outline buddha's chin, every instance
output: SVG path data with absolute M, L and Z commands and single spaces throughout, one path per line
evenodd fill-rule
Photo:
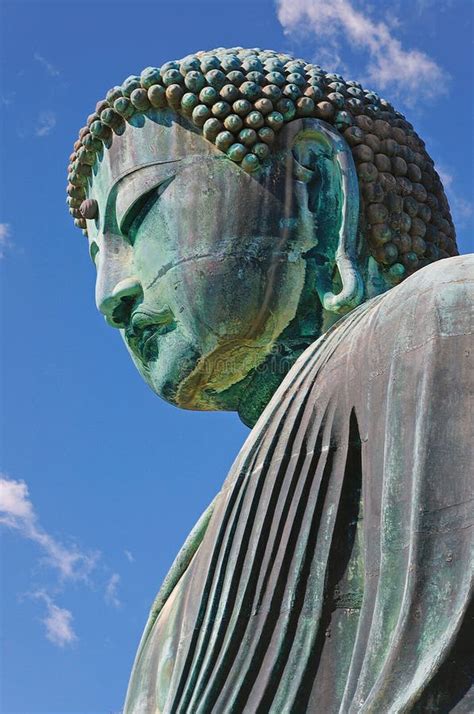
M 200 411 L 236 411 L 239 403 L 240 393 L 234 389 L 229 396 L 229 387 L 236 387 L 242 377 L 241 373 L 230 376 L 223 371 L 222 376 L 226 378 L 221 382 L 212 378 L 212 372 L 213 360 L 209 361 L 209 356 L 203 358 L 199 352 L 188 347 L 178 355 L 175 350 L 167 352 L 164 348 L 157 359 L 144 363 L 131 352 L 134 363 L 144 380 L 155 394 L 169 403 L 182 409 Z
M 177 399 L 180 385 L 193 371 L 200 358 L 200 354 L 197 348 L 189 342 L 182 339 L 175 333 L 159 336 L 157 340 L 157 346 L 152 359 L 144 360 L 142 355 L 137 355 L 124 340 L 129 353 L 138 371 L 152 391 L 167 402 L 176 406 L 182 406 Z
M 250 344 L 240 339 L 235 339 L 216 346 L 204 354 L 177 329 L 170 333 L 157 336 L 152 345 L 139 355 L 125 340 L 128 351 L 138 371 L 154 393 L 169 403 L 186 410 L 207 411 L 237 411 L 242 396 L 240 386 L 244 384 L 246 378 L 265 358 L 268 353 L 268 345 L 263 342 Z

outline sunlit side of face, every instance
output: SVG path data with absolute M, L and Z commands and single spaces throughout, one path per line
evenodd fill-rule
M 235 408 L 232 402 L 226 405 L 222 395 L 261 363 L 280 334 L 295 316 L 305 278 L 305 262 L 301 254 L 311 246 L 299 238 L 298 223 L 283 165 L 277 162 L 257 178 L 250 176 L 168 109 L 144 120 L 142 127 L 128 127 L 122 137 L 117 137 L 101 159 L 89 196 L 98 202 L 98 219 L 88 221 L 89 241 L 97 270 L 96 301 L 110 324 L 119 328 L 137 368 L 151 388 L 166 400 L 183 407 L 200 409 Z M 238 388 L 232 391 L 234 401 L 238 396 Z

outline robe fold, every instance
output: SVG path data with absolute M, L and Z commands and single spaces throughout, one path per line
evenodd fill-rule
M 126 714 L 303 714 L 307 712 L 330 714 L 421 712 L 473 712 L 472 673 L 472 614 L 469 609 L 472 575 L 472 328 L 474 261 L 470 256 L 442 260 L 418 272 L 397 287 L 359 306 L 305 351 L 289 373 L 247 439 L 209 513 L 200 522 L 179 557 L 153 609 L 135 661 L 125 707 Z

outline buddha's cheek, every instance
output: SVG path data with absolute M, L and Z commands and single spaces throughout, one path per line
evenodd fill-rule
M 201 357 L 194 371 L 183 381 L 177 399 L 183 406 L 199 408 L 200 394 L 203 390 L 210 389 L 220 392 L 243 378 L 262 361 L 275 341 L 295 315 L 304 283 L 305 268 L 304 261 L 300 259 L 293 262 L 281 254 L 263 256 L 259 260 L 241 256 L 211 257 L 187 261 L 170 270 L 166 276 L 170 304 L 182 332 L 189 335 L 190 341 L 198 346 Z

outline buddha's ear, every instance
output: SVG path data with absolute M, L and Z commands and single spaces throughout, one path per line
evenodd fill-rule
M 286 149 L 287 161 L 287 172 L 292 174 L 294 194 L 302 219 L 310 212 L 318 228 L 318 240 L 325 243 L 325 252 L 333 258 L 332 264 L 337 266 L 342 284 L 342 290 L 336 295 L 329 290 L 319 294 L 325 310 L 341 313 L 358 305 L 363 300 L 364 288 L 357 262 L 356 248 L 359 208 L 359 192 L 358 179 L 351 151 L 343 137 L 336 129 L 325 122 L 314 118 L 307 118 L 288 123 L 281 133 L 279 140 L 280 147 Z

